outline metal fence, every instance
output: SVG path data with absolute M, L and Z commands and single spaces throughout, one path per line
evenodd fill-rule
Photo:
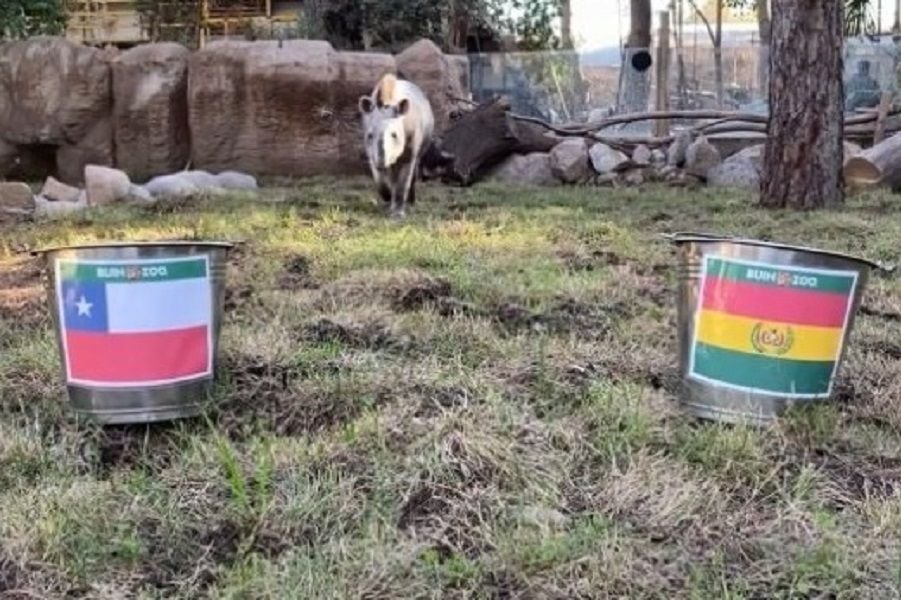
M 638 81 L 622 70 L 620 54 L 615 49 L 599 61 L 596 53 L 558 52 L 522 52 L 479 54 L 470 55 L 470 78 L 474 101 L 481 102 L 499 95 L 508 96 L 515 112 L 542 118 L 555 124 L 593 120 L 605 115 L 636 110 L 634 99 L 624 100 L 623 88 L 630 85 L 646 86 L 638 91 L 639 109 L 652 110 L 656 109 L 657 85 L 654 66 L 648 69 Z M 718 108 L 763 114 L 767 113 L 769 49 L 762 46 L 754 31 L 724 38 L 722 50 L 722 103 L 717 101 L 716 63 L 712 44 L 707 36 L 685 36 L 679 46 L 670 50 L 666 97 L 670 109 L 709 109 Z M 855 38 L 847 40 L 844 49 L 846 108 L 852 112 L 877 105 L 882 91 L 892 91 L 896 96 L 901 89 L 901 39 L 883 36 L 878 38 Z M 656 48 L 650 48 L 650 55 L 657 60 Z

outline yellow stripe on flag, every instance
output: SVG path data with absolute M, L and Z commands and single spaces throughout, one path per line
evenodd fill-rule
M 791 360 L 822 361 L 837 361 L 839 352 L 843 329 L 796 325 L 737 316 L 717 311 L 702 310 L 697 335 L 698 342 L 730 350 Z

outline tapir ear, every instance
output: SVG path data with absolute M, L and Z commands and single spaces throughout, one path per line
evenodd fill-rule
M 362 113 L 366 114 L 371 113 L 374 107 L 373 102 L 371 98 L 367 96 L 361 96 L 359 100 L 359 108 Z
M 402 99 L 398 105 L 396 111 L 398 116 L 402 116 L 408 113 L 410 107 L 410 103 L 408 99 Z

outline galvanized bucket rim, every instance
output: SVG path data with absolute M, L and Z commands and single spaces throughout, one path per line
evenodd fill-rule
M 52 246 L 34 250 L 30 253 L 34 256 L 68 250 L 81 250 L 134 247 L 183 247 L 194 246 L 230 249 L 241 242 L 188 240 L 147 240 L 144 241 L 91 242 L 91 243 Z
M 719 241 L 752 246 L 765 247 L 783 250 L 798 251 L 827 256 L 836 257 L 861 263 L 880 270 L 892 270 L 891 268 L 871 260 L 836 251 L 826 250 L 818 248 L 775 242 L 770 242 L 748 238 L 742 238 L 719 234 L 709 234 L 693 232 L 678 232 L 665 235 L 672 243 L 709 242 L 715 242 Z

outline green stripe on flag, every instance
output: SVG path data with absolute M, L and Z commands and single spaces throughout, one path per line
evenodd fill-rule
M 146 282 L 155 281 L 170 281 L 183 279 L 202 278 L 206 276 L 207 272 L 206 261 L 202 258 L 192 258 L 187 260 L 167 261 L 138 261 L 131 263 L 109 263 L 66 261 L 60 261 L 60 278 L 67 280 L 90 281 L 100 281 L 108 283 Z
M 777 266 L 762 266 L 746 264 L 715 258 L 709 258 L 707 264 L 707 273 L 721 278 L 765 285 L 780 285 L 800 290 L 831 292 L 847 294 L 853 289 L 855 278 L 851 272 L 847 275 L 827 274 L 810 270 Z
M 824 395 L 828 393 L 834 366 L 833 362 L 789 360 L 728 350 L 697 342 L 694 349 L 694 366 L 693 373 L 715 381 L 735 386 L 782 394 Z

